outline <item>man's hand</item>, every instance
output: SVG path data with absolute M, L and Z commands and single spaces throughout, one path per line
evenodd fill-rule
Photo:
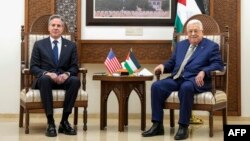
M 49 76 L 55 83 L 57 83 L 57 79 L 58 75 L 56 73 L 52 72 L 47 72 L 45 75 Z
M 48 72 L 44 75 L 48 75 L 55 83 L 60 84 L 64 83 L 66 79 L 68 79 L 69 76 L 66 74 L 65 73 L 58 75 L 56 73 L 52 72 Z
M 164 65 L 162 64 L 160 64 L 154 68 L 154 72 L 157 72 L 155 71 L 160 70 L 162 75 L 163 71 L 164 71 Z
M 60 74 L 57 79 L 57 84 L 61 84 L 65 82 L 66 78 L 67 80 L 69 76 L 67 74 L 63 73 L 64 74 Z
M 200 71 L 196 77 L 195 76 L 195 81 L 198 87 L 199 86 L 200 87 L 204 85 L 204 80 L 203 80 L 205 76 L 205 72 L 204 71 Z

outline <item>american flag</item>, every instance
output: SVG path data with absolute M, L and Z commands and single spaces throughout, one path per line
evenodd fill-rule
M 111 49 L 104 63 L 106 66 L 108 70 L 111 74 L 117 71 L 117 70 L 122 68 L 122 67 L 115 55 L 113 51 L 111 50 L 113 49 Z

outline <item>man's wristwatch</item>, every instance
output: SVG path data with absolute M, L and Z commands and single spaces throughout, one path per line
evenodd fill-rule
M 43 74 L 43 75 L 47 75 L 45 74 L 48 73 L 48 71 L 44 71 Z
M 65 75 L 70 76 L 70 72 L 66 72 L 63 74 L 67 74 Z

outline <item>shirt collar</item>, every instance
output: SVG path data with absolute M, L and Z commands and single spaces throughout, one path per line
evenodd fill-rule
M 50 41 L 52 45 L 53 43 L 54 42 L 52 41 L 57 40 L 59 44 L 62 44 L 62 37 L 61 37 L 57 39 L 55 39 L 50 36 Z

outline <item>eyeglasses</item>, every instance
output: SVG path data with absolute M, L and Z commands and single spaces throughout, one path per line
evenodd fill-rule
M 59 28 L 63 26 L 60 24 L 50 24 L 50 26 Z
M 189 34 L 193 34 L 191 33 L 198 34 L 196 33 L 203 31 L 201 30 L 196 29 L 194 30 L 188 30 L 187 33 Z

